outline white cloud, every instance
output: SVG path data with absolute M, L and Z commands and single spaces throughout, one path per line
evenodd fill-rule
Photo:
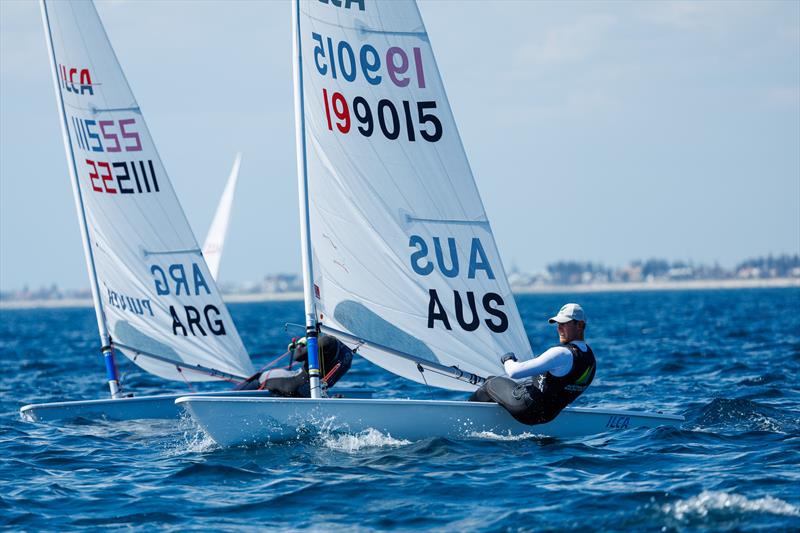
M 755 2 L 743 1 L 736 2 L 710 1 L 694 1 L 652 2 L 636 4 L 642 21 L 656 25 L 671 27 L 682 30 L 723 33 L 736 31 L 737 22 L 744 24 L 751 22 L 753 17 L 770 10 L 776 6 L 780 7 L 780 3 L 760 1 Z
M 546 32 L 543 37 L 524 44 L 516 50 L 515 61 L 518 68 L 524 68 L 532 66 L 557 65 L 581 61 L 590 57 L 604 38 L 616 25 L 616 19 L 609 15 L 594 15 L 582 18 L 571 24 L 555 28 Z

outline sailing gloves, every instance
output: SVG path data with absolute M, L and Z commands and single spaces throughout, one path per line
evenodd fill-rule
M 509 360 L 517 361 L 517 358 L 514 353 L 509 352 L 503 355 L 500 360 L 503 365 Z

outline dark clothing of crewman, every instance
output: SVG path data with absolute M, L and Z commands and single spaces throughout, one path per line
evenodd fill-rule
M 302 368 L 295 371 L 281 369 L 269 370 L 252 377 L 238 388 L 242 390 L 251 390 L 255 389 L 268 390 L 277 396 L 290 397 L 310 397 L 310 379 L 308 369 L 308 352 L 305 343 L 294 343 L 292 351 L 292 363 L 302 363 Z M 349 348 L 334 337 L 329 335 L 319 336 L 318 345 L 321 377 L 326 379 L 327 388 L 331 387 L 350 369 L 353 353 Z
M 482 402 L 495 402 L 506 408 L 513 417 L 520 422 L 529 425 L 546 423 L 552 420 L 568 405 L 581 395 L 591 383 L 595 375 L 596 363 L 592 350 L 586 345 L 586 351 L 582 351 L 574 344 L 569 343 L 562 345 L 572 352 L 573 361 L 571 370 L 564 376 L 556 376 L 548 372 L 521 382 L 515 381 L 507 377 L 492 376 L 468 400 Z

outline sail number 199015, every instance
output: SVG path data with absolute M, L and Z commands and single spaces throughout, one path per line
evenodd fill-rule
M 322 98 L 328 130 L 346 135 L 356 128 L 363 137 L 370 137 L 376 132 L 388 140 L 407 140 L 411 142 L 422 140 L 432 143 L 439 141 L 443 134 L 443 125 L 438 115 L 437 100 L 429 98 L 422 98 L 420 92 L 430 92 L 433 97 L 439 92 L 428 87 L 425 71 L 424 50 L 418 46 L 396 46 L 377 47 L 367 43 L 353 46 L 347 40 L 337 39 L 312 32 L 313 50 L 313 62 L 317 75 L 336 85 L 338 90 L 322 89 Z M 391 97 L 399 89 L 408 92 L 408 97 L 397 101 Z M 366 95 L 344 96 L 350 91 L 350 87 L 359 87 Z M 375 92 L 379 86 L 389 90 Z
M 436 109 L 436 101 L 419 101 L 415 102 L 416 114 L 411 109 L 412 102 L 403 99 L 399 108 L 390 99 L 381 99 L 372 106 L 364 97 L 356 96 L 350 105 L 342 93 L 334 92 L 329 100 L 327 89 L 323 89 L 323 97 L 328 129 L 332 131 L 334 124 L 339 132 L 346 134 L 351 131 L 351 107 L 352 114 L 359 124 L 357 128 L 360 134 L 369 138 L 378 129 L 386 139 L 397 140 L 403 132 L 410 142 L 417 141 L 417 135 L 429 142 L 435 142 L 442 138 L 442 123 L 431 111 Z
M 384 54 L 370 44 L 364 43 L 356 53 L 348 41 L 340 40 L 336 43 L 330 36 L 326 38 L 319 34 L 311 33 L 314 43 L 314 63 L 320 76 L 330 76 L 333 80 L 342 79 L 353 83 L 359 76 L 372 85 L 379 85 L 387 77 L 398 87 L 407 87 L 414 80 L 414 84 L 422 90 L 426 85 L 421 49 L 413 46 L 410 54 L 403 48 L 396 46 L 389 47 Z

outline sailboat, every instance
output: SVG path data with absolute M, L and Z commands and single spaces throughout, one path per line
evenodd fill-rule
M 149 373 L 165 379 L 187 383 L 216 380 L 239 383 L 255 372 L 252 363 L 183 212 L 149 132 L 142 113 L 124 75 L 93 3 L 42 0 L 40 4 L 52 70 L 58 112 L 79 222 L 111 399 L 68 401 L 28 405 L 21 408 L 22 418 L 38 421 L 80 417 L 90 419 L 172 418 L 181 415 L 173 400 L 186 393 L 135 397 L 121 391 L 115 357 L 120 352 Z M 220 394 L 266 394 L 228 391 Z
M 396 438 L 467 437 L 477 434 L 577 436 L 642 427 L 679 424 L 684 418 L 667 414 L 577 407 L 565 409 L 554 421 L 536 426 L 520 424 L 498 404 L 440 400 L 327 398 L 313 367 L 317 334 L 330 334 L 351 345 L 359 355 L 403 378 L 450 390 L 473 391 L 489 376 L 505 374 L 499 358 L 510 351 L 522 361 L 533 356 L 510 286 L 447 99 L 425 26 L 414 0 L 372 1 L 292 0 L 296 137 L 306 324 L 309 347 L 312 398 L 233 398 L 185 397 L 177 400 L 217 443 L 228 446 L 294 438 L 302 431 L 320 429 L 353 433 L 375 428 Z
M 221 259 L 227 234 L 234 196 L 238 180 L 239 169 L 241 162 L 241 153 L 237 153 L 224 190 L 202 248 L 202 253 L 214 280 L 219 281 L 218 277 Z

